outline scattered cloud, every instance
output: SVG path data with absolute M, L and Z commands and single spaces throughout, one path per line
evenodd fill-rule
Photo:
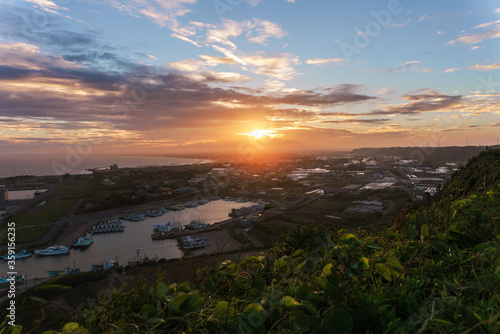
M 421 16 L 418 20 L 418 22 L 422 22 L 430 19 L 431 17 L 427 14 L 425 14 Z
M 380 124 L 385 123 L 389 121 L 391 121 L 391 119 L 345 119 L 341 120 L 326 120 L 322 121 L 322 123 L 339 124 L 349 123 L 366 124 Z
M 383 68 L 373 69 L 372 71 L 389 73 L 394 72 L 402 72 L 408 70 L 406 69 L 410 69 L 414 71 L 419 72 L 429 73 L 433 71 L 433 70 L 427 67 L 418 66 L 415 64 L 419 64 L 423 62 L 422 61 L 418 61 L 414 60 L 415 61 L 410 61 L 404 62 L 393 68 Z
M 286 86 L 285 83 L 282 82 L 277 80 L 266 80 L 264 84 L 265 84 L 266 89 L 269 91 L 277 91 L 281 90 Z
M 401 96 L 403 99 L 411 102 L 398 105 L 390 105 L 386 106 L 381 110 L 377 110 L 370 113 L 373 115 L 379 115 L 402 114 L 406 115 L 411 114 L 416 114 L 424 112 L 440 112 L 453 110 L 457 110 L 462 104 L 462 95 L 449 95 L 438 92 L 434 90 L 427 90 L 420 94 L 409 94 Z
M 444 71 L 444 73 L 452 73 L 456 71 L 461 70 L 461 68 L 455 67 L 451 68 L 449 68 Z
M 26 1 L 34 4 L 38 6 L 41 10 L 55 14 L 61 15 L 60 14 L 59 10 L 65 10 L 65 11 L 69 10 L 65 7 L 58 5 L 51 1 L 47 0 L 24 0 Z
M 254 73 L 274 78 L 278 80 L 289 80 L 298 74 L 296 70 L 293 66 L 300 64 L 298 57 L 287 53 L 285 53 L 273 56 L 269 56 L 262 51 L 252 55 L 240 56 L 245 65 L 243 68 Z
M 488 31 L 480 33 L 469 35 L 465 35 L 458 38 L 447 43 L 447 44 L 454 45 L 458 43 L 456 42 L 459 42 L 463 44 L 476 44 L 488 39 L 494 39 L 500 37 L 500 27 L 496 27 Z
M 478 64 L 472 66 L 468 66 L 468 69 L 471 70 L 480 71 L 484 71 L 499 70 L 500 68 L 500 62 L 497 63 L 489 64 L 488 65 Z
M 342 58 L 334 58 L 324 59 L 317 58 L 313 59 L 308 59 L 306 62 L 306 64 L 315 65 L 334 64 L 338 64 L 338 65 L 347 63 L 346 62 L 346 59 Z
M 396 23 L 392 22 L 387 26 L 390 28 L 402 28 L 406 26 L 409 22 Z
M 279 39 L 285 36 L 286 33 L 283 30 L 280 25 L 276 24 L 276 23 L 260 19 L 255 18 L 251 21 L 248 21 L 247 35 L 246 35 L 249 42 L 265 45 L 267 44 L 268 39 L 273 38 Z

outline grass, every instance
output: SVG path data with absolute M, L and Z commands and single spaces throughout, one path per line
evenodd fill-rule
M 80 198 L 84 198 L 88 196 L 95 196 L 96 193 L 100 196 L 105 196 L 109 193 L 110 194 L 112 190 L 103 191 L 95 182 L 87 180 L 72 180 L 53 193 L 44 198 L 46 204 L 42 206 L 34 205 L 30 206 L 22 212 L 10 218 L 8 221 L 16 223 L 16 243 L 27 243 L 36 242 L 46 234 L 59 219 L 65 215 L 67 211 L 75 205 Z M 7 224 L 3 224 L 0 233 L 0 243 L 5 244 L 7 241 Z M 95 193 L 96 187 L 99 191 Z
M 31 210 L 37 212 L 29 213 L 21 213 L 8 220 L 16 223 L 16 243 L 22 243 L 35 242 L 44 236 L 52 227 L 66 212 L 70 208 L 76 203 L 77 199 L 60 199 L 47 204 L 40 208 L 40 210 Z M 0 232 L 0 243 L 5 244 L 7 235 L 5 226 L 2 232 Z
M 228 230 L 232 238 L 242 245 L 245 245 L 244 250 L 247 250 L 257 248 L 257 246 L 250 240 L 241 233 L 239 233 L 234 229 L 232 228 L 228 229 Z
M 279 240 L 283 239 L 287 234 L 300 228 L 305 227 L 293 222 L 289 222 L 281 219 L 281 217 L 278 217 L 268 221 L 263 221 L 257 222 L 253 229 L 252 234 L 257 238 L 267 247 L 271 247 Z

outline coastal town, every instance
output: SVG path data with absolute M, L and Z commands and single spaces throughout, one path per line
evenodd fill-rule
M 286 213 L 311 201 L 306 207 L 317 207 L 316 221 L 321 222 L 320 215 L 325 222 L 349 222 L 352 215 L 377 214 L 384 215 L 397 210 L 407 202 L 424 200 L 437 192 L 463 161 L 436 161 L 413 159 L 403 156 L 373 155 L 356 156 L 351 153 L 336 155 L 311 156 L 263 163 L 208 163 L 203 165 L 125 168 L 114 165 L 104 169 L 92 170 L 92 174 L 57 177 L 20 177 L 4 179 L 0 188 L 0 213 L 4 220 L 30 206 L 36 205 L 41 212 L 48 203 L 46 199 L 63 185 L 76 182 L 95 189 L 93 196 L 79 198 L 72 207 L 74 216 L 88 215 L 89 220 L 95 217 L 93 225 L 99 221 L 101 212 L 116 210 L 110 217 L 115 218 L 117 212 L 134 211 L 134 207 L 159 208 L 164 204 L 169 206 L 163 209 L 175 210 L 204 204 L 214 198 L 230 198 L 247 201 L 255 199 L 275 202 L 280 211 Z M 9 200 L 9 193 L 31 188 L 37 196 L 27 199 Z M 246 215 L 251 220 L 255 220 L 257 213 L 253 212 Z M 275 208 L 268 216 L 278 216 Z
M 0 188 L 0 212 L 2 221 L 16 220 L 19 253 L 15 254 L 16 258 L 41 257 L 67 254 L 76 249 L 84 250 L 93 246 L 95 235 L 125 232 L 128 222 L 140 223 L 145 220 L 155 218 L 155 224 L 151 224 L 149 243 L 171 240 L 184 258 L 234 252 L 238 250 L 253 251 L 265 250 L 297 228 L 324 226 L 330 229 L 342 229 L 355 233 L 362 231 L 372 232 L 384 228 L 401 209 L 428 200 L 437 193 L 463 163 L 465 159 L 444 161 L 415 159 L 410 156 L 348 152 L 337 154 L 313 155 L 261 162 L 211 162 L 204 164 L 177 166 L 156 166 L 136 168 L 122 168 L 115 164 L 108 167 L 90 170 L 88 174 L 37 177 L 25 176 L 4 179 Z M 86 268 L 46 268 L 47 276 L 108 269 L 159 261 L 162 257 L 145 254 L 140 255 L 138 250 L 137 256 L 119 261 L 110 254 L 106 260 L 100 260 Z M 224 202 L 239 206 L 227 210 L 225 219 L 207 222 L 200 216 L 201 208 L 212 202 Z M 21 191 L 34 193 L 30 198 L 10 200 L 9 195 Z M 182 222 L 172 218 L 159 221 L 167 212 L 185 215 Z M 32 226 L 37 222 L 38 226 L 26 233 L 22 225 Z M 21 281 L 24 277 L 20 275 L 16 278 Z
M 2 179 L 1 226 L 2 230 L 2 271 L 7 272 L 7 264 L 16 263 L 17 273 L 0 278 L 0 301 L 6 300 L 13 291 L 18 294 L 65 277 L 79 280 L 79 274 L 101 280 L 116 289 L 121 284 L 112 278 L 119 273 L 133 282 L 144 279 L 151 284 L 162 271 L 168 281 L 193 279 L 201 268 L 230 261 L 239 262 L 242 257 L 264 256 L 272 247 L 294 232 L 310 227 L 319 227 L 352 235 L 364 235 L 386 229 L 402 209 L 416 207 L 431 200 L 469 158 L 462 154 L 460 159 L 451 159 L 443 151 L 418 160 L 411 154 L 378 154 L 354 151 L 345 153 L 307 155 L 271 161 L 213 161 L 203 164 L 125 168 L 115 165 L 89 170 L 87 174 L 47 176 L 21 176 Z M 15 221 L 16 247 L 13 253 L 7 241 L 7 227 Z

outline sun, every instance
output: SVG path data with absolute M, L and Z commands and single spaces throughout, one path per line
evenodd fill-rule
M 274 129 L 269 129 L 265 130 L 261 129 L 256 129 L 248 133 L 238 133 L 238 135 L 243 135 L 247 136 L 252 137 L 255 139 L 273 138 L 277 138 L 282 137 L 282 134 L 280 134 Z
M 269 129 L 268 130 L 256 129 L 249 133 L 245 134 L 246 135 L 253 137 L 256 139 L 269 138 L 274 138 L 279 136 L 277 132 L 275 130 Z
M 258 139 L 263 137 L 267 137 L 271 134 L 270 132 L 272 131 L 268 130 L 265 130 L 257 129 L 249 133 L 250 136 L 254 136 L 253 137 Z

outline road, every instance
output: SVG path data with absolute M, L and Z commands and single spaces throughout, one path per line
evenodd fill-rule
M 45 277 L 43 278 L 38 278 L 26 279 L 16 284 L 16 293 L 20 293 L 25 291 L 37 285 L 47 281 L 51 279 L 51 277 Z M 5 288 L 0 289 L 0 303 L 8 299 L 8 287 L 3 287 Z

